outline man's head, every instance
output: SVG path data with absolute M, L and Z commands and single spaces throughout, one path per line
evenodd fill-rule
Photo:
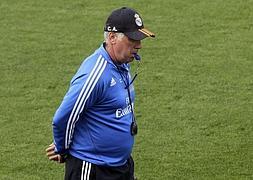
M 122 8 L 114 10 L 109 16 L 106 22 L 104 29 L 104 31 L 109 32 L 119 32 L 123 33 L 128 37 L 131 39 L 136 40 L 141 40 L 147 37 L 155 37 L 154 33 L 151 32 L 144 28 L 143 20 L 142 19 L 138 12 L 130 8 L 124 7 L 122 7 Z
M 105 32 L 105 35 L 106 49 L 114 61 L 119 64 L 132 62 L 134 58 L 134 54 L 137 54 L 138 50 L 141 49 L 141 41 L 139 40 L 132 40 L 122 33 L 109 32 Z
M 124 7 L 119 9 L 114 10 L 110 15 L 107 20 L 104 28 L 105 34 L 106 48 L 112 59 L 119 63 L 127 63 L 131 62 L 134 58 L 134 54 L 136 54 L 141 47 L 141 40 L 147 37 L 155 37 L 155 35 L 146 29 L 144 29 L 143 21 L 138 13 L 134 10 L 129 8 Z

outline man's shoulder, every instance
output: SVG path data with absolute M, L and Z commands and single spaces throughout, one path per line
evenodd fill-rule
M 99 75 L 99 78 L 102 74 L 102 77 L 105 77 L 104 74 L 110 72 L 108 65 L 108 61 L 106 59 L 102 54 L 98 53 L 93 53 L 93 54 L 86 58 L 82 63 L 72 80 L 78 78 L 76 77 L 87 76 L 91 75 L 94 76 L 94 77 Z
M 106 64 L 107 62 L 103 56 L 102 55 L 102 54 L 97 53 L 93 53 L 93 54 L 84 59 L 81 65 L 79 70 L 85 71 L 89 70 L 88 71 L 94 68 L 95 67 L 101 66 L 101 64 Z

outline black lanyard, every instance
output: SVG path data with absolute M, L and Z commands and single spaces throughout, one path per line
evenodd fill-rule
M 127 73 L 127 77 L 125 77 L 117 65 L 115 63 L 113 64 L 117 67 L 118 73 L 119 73 L 121 77 L 123 82 L 124 82 L 125 88 L 126 90 L 127 88 L 127 90 L 129 101 L 130 106 L 132 114 L 133 118 L 132 116 L 132 121 L 130 129 L 131 133 L 132 136 L 133 134 L 133 136 L 137 134 L 138 130 L 137 123 L 135 117 L 134 111 L 133 109 L 131 96 L 130 91 L 130 86 L 133 82 L 137 75 L 137 73 L 134 77 L 130 83 L 129 82 L 128 74 Z

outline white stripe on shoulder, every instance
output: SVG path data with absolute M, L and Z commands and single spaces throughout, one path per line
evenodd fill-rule
M 66 129 L 65 144 L 65 148 L 68 149 L 68 147 L 71 142 L 71 140 L 76 121 L 78 120 L 79 116 L 83 109 L 86 101 L 91 93 L 97 82 L 103 72 L 105 68 L 107 63 L 101 55 L 100 55 L 97 60 L 97 61 L 85 83 L 79 95 L 69 118 L 68 121 Z

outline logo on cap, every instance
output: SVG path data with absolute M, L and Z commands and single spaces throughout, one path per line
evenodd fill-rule
M 139 15 L 137 14 L 134 15 L 135 19 L 135 22 L 137 26 L 142 26 L 142 21 Z
M 107 31 L 111 32 L 112 31 L 117 32 L 118 31 L 114 25 L 114 27 L 108 26 L 107 29 Z

